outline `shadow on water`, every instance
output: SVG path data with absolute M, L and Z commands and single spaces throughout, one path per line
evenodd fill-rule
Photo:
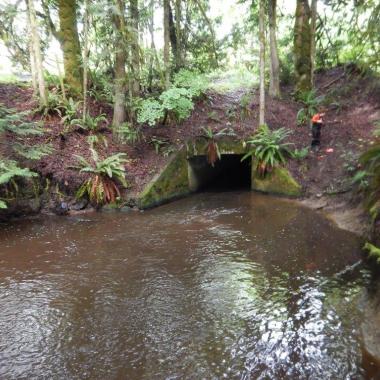
M 377 370 L 362 353 L 360 335 L 361 316 L 357 304 L 370 281 L 370 275 L 363 265 L 357 264 L 361 257 L 360 242 L 354 235 L 338 229 L 319 215 L 292 202 L 245 192 L 201 193 L 144 213 L 130 214 L 96 214 L 82 218 L 46 218 L 15 223 L 0 229 L 0 378 L 119 379 L 190 379 L 207 378 L 250 379 L 370 379 Z

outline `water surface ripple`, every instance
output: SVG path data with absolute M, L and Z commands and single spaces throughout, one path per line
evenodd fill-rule
M 340 230 L 319 215 L 292 202 L 249 193 L 203 193 L 144 213 L 98 214 L 64 218 L 53 217 L 22 221 L 0 227 L 0 379 L 319 379 L 369 379 L 364 366 L 359 337 L 360 316 L 357 309 L 357 300 L 370 275 L 363 267 L 354 265 L 360 258 L 360 242 L 351 234 Z

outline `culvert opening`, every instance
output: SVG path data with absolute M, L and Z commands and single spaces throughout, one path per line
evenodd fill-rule
M 249 190 L 251 187 L 251 160 L 248 159 L 241 162 L 243 155 L 233 154 L 224 154 L 215 164 L 213 168 L 207 161 L 206 156 L 195 156 L 189 159 L 189 184 L 192 191 L 221 191 L 244 190 Z

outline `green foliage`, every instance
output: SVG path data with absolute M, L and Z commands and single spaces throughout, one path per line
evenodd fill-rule
M 205 148 L 207 160 L 210 165 L 214 167 L 216 162 L 221 159 L 221 155 L 218 143 L 217 142 L 217 138 L 228 135 L 231 135 L 231 131 L 227 128 L 214 132 L 209 126 L 208 128 L 202 127 L 202 133 L 201 137 L 205 138 L 207 141 Z
M 155 151 L 158 155 L 160 151 L 164 146 L 168 145 L 168 141 L 161 139 L 157 137 L 153 136 L 150 140 L 149 143 L 154 146 Z
M 58 112 L 61 118 L 62 123 L 66 125 L 70 125 L 73 120 L 77 118 L 81 103 L 80 101 L 75 101 L 70 97 L 69 99 L 61 104 L 58 110 Z
M 46 117 L 48 115 L 55 114 L 59 114 L 63 102 L 63 98 L 61 94 L 56 90 L 54 91 L 47 91 L 47 103 L 46 105 L 42 104 L 40 104 L 38 108 L 34 111 L 37 113 L 42 115 Z
M 84 130 L 88 130 L 94 132 L 98 131 L 103 123 L 107 123 L 107 119 L 105 114 L 101 114 L 93 117 L 91 115 L 87 114 L 83 120 L 83 118 L 71 120 L 70 124 L 73 125 L 79 126 L 80 128 Z
M 26 168 L 20 168 L 16 162 L 12 160 L 0 159 L 0 187 L 6 188 L 11 185 L 17 192 L 18 188 L 16 181 L 17 178 L 29 178 L 36 177 L 39 175 L 33 172 Z M 8 208 L 7 207 L 6 203 L 2 200 L 0 200 L 0 209 Z
M 380 264 L 380 248 L 379 248 L 372 244 L 368 242 L 366 242 L 363 248 L 364 250 L 368 251 L 369 257 L 370 257 L 376 260 L 377 263 Z
M 301 93 L 299 96 L 299 99 L 304 106 L 298 111 L 297 116 L 297 124 L 302 125 L 308 122 L 312 117 L 318 111 L 318 107 L 321 103 L 323 101 L 323 97 L 317 97 L 315 89 L 305 93 Z
M 91 147 L 92 162 L 87 161 L 83 156 L 76 156 L 80 166 L 76 167 L 82 173 L 86 173 L 90 176 L 81 186 L 77 192 L 76 197 L 80 198 L 87 195 L 91 202 L 99 206 L 106 203 L 112 203 L 120 198 L 120 193 L 119 184 L 127 188 L 127 183 L 125 177 L 125 167 L 124 165 L 127 161 L 126 154 L 120 153 L 112 155 L 102 160 L 99 157 L 97 152 Z
M 9 109 L 0 104 L 0 133 L 6 132 L 10 132 L 15 134 L 19 136 L 38 135 L 42 135 L 44 132 L 39 123 L 31 122 L 27 122 L 23 120 L 28 114 L 28 112 L 18 112 L 12 109 Z
M 193 95 L 191 90 L 183 88 L 174 87 L 162 93 L 159 98 L 162 103 L 163 109 L 172 113 L 178 121 L 184 120 L 189 117 L 194 107 L 194 104 L 191 99 Z
M 301 149 L 295 149 L 291 154 L 292 158 L 293 158 L 300 161 L 307 157 L 309 153 L 309 148 L 307 147 L 305 147 Z
M 359 184 L 363 183 L 363 180 L 365 185 L 361 187 L 367 197 L 366 205 L 371 214 L 374 221 L 377 219 L 380 208 L 380 142 L 378 142 L 364 153 L 360 156 L 359 161 L 362 166 L 362 170 L 357 173 L 354 178 L 354 183 Z
M 133 144 L 138 143 L 141 139 L 141 132 L 139 128 L 135 127 L 133 127 L 130 123 L 126 122 L 121 125 L 117 130 L 117 134 L 122 142 Z
M 286 163 L 287 158 L 291 157 L 292 153 L 290 149 L 291 143 L 285 143 L 284 140 L 289 136 L 290 132 L 284 128 L 272 131 L 265 125 L 261 125 L 256 134 L 251 137 L 247 142 L 250 147 L 249 151 L 243 156 L 242 161 L 248 158 L 253 157 L 255 160 L 255 170 L 263 177 L 275 167 Z
M 240 113 L 241 119 L 247 118 L 251 113 L 251 111 L 250 107 L 252 100 L 252 96 L 248 93 L 244 93 L 240 100 L 240 106 L 241 110 Z
M 94 148 L 94 146 L 99 145 L 101 142 L 107 149 L 108 145 L 108 142 L 107 137 L 101 134 L 96 134 L 98 135 L 90 135 L 87 137 L 87 141 L 91 148 Z
M 31 147 L 27 147 L 24 145 L 19 143 L 15 143 L 13 146 L 15 152 L 20 156 L 25 158 L 29 160 L 40 160 L 42 157 L 47 156 L 53 153 L 54 149 L 51 144 L 37 145 L 35 145 Z
M 137 119 L 139 123 L 148 123 L 148 125 L 153 126 L 158 122 L 164 118 L 166 113 L 173 115 L 175 120 L 180 121 L 189 117 L 194 105 L 191 99 L 192 99 L 193 94 L 190 89 L 174 87 L 166 91 L 165 91 L 159 96 L 159 100 L 149 99 L 142 100 L 138 108 L 138 114 Z
M 149 126 L 153 126 L 164 117 L 165 113 L 162 105 L 159 101 L 152 99 L 146 99 L 141 102 L 138 112 L 138 116 L 137 119 L 139 123 L 148 123 Z
M 183 88 L 187 89 L 190 93 L 192 98 L 200 96 L 205 93 L 209 86 L 209 82 L 205 75 L 193 71 L 182 69 L 174 76 L 174 86 L 178 88 Z

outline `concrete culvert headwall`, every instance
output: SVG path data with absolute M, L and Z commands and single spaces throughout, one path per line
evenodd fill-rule
M 234 154 L 223 154 L 219 160 L 212 167 L 207 161 L 207 157 L 203 155 L 189 158 L 189 187 L 191 191 L 205 191 L 209 190 L 216 191 L 238 190 L 242 189 L 251 190 L 251 160 L 241 160 L 244 155 Z
M 290 196 L 299 196 L 301 192 L 301 187 L 294 179 L 286 168 L 279 167 L 275 169 L 265 178 L 260 178 L 255 171 L 251 159 L 240 161 L 247 151 L 245 144 L 241 141 L 229 138 L 218 141 L 219 150 L 221 154 L 221 159 L 217 161 L 213 167 L 207 161 L 206 154 L 206 143 L 204 139 L 199 139 L 185 144 L 177 153 L 173 154 L 166 165 L 152 180 L 140 194 L 137 200 L 138 207 L 142 209 L 150 208 L 177 198 L 185 196 L 193 192 L 210 190 L 215 191 L 222 191 L 248 189 L 269 193 Z

